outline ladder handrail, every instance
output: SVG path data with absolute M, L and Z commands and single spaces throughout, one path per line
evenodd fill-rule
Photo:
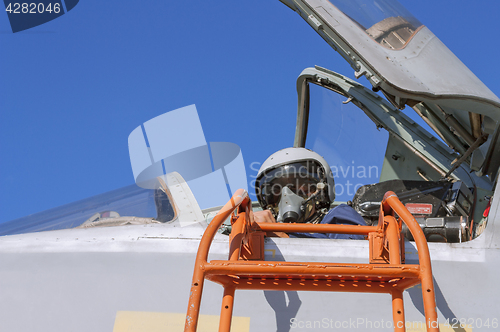
M 435 293 L 433 281 L 432 272 L 430 253 L 425 235 L 419 224 L 413 216 L 400 201 L 394 192 L 388 191 L 384 196 L 381 205 L 381 213 L 397 213 L 400 218 L 408 227 L 414 239 L 417 249 L 421 273 L 422 293 L 424 304 L 424 311 L 426 319 L 426 324 L 428 331 L 439 331 L 438 326 L 438 319 L 435 300 Z
M 250 200 L 248 194 L 245 190 L 239 188 L 227 203 L 220 210 L 207 227 L 200 242 L 196 257 L 190 296 L 189 301 L 190 305 L 188 307 L 185 326 L 185 331 L 196 332 L 198 322 L 200 302 L 205 276 L 204 271 L 204 266 L 207 262 L 209 251 L 214 237 L 218 230 L 229 216 L 237 209 L 241 206 L 248 207 Z

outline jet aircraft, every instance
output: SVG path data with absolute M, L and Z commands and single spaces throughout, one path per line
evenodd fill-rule
M 430 30 L 396 1 L 281 0 L 290 9 L 296 12 L 322 38 L 351 65 L 357 78 L 369 80 L 370 88 L 331 70 L 317 66 L 304 69 L 297 79 L 297 118 L 293 146 L 310 148 L 321 154 L 339 175 L 337 204 L 346 201 L 371 225 L 377 225 L 386 191 L 393 191 L 415 218 L 426 239 L 432 261 L 433 292 L 440 331 L 490 331 L 499 327 L 496 299 L 500 294 L 495 279 L 499 259 L 500 233 L 494 225 L 499 220 L 498 175 L 500 164 L 500 101 Z M 1 325 L 7 331 L 146 331 L 183 331 L 199 241 L 223 207 L 217 206 L 205 208 L 180 170 L 165 175 L 155 188 L 141 188 L 134 185 L 0 225 L 0 254 Z M 367 330 L 394 330 L 391 296 L 377 293 L 296 291 L 285 287 L 281 290 L 237 291 L 232 309 L 232 331 Z M 304 262 L 332 264 L 367 264 L 372 249 L 368 240 L 338 240 L 264 237 L 262 257 L 271 262 Z M 219 284 L 205 282 L 197 331 L 215 331 L 219 323 L 222 293 Z M 408 331 L 425 331 L 427 314 L 422 294 L 426 291 L 416 285 L 404 292 L 404 320 Z M 402 228 L 406 264 L 422 264 L 421 251 L 410 228 Z M 227 231 L 215 233 L 209 259 L 226 261 L 229 248 Z M 366 135 L 366 145 L 355 147 L 350 145 L 353 135 Z M 420 115 L 425 126 L 411 119 L 409 113 Z M 343 153 L 356 148 L 356 157 L 342 157 Z M 253 210 L 261 208 L 253 202 Z

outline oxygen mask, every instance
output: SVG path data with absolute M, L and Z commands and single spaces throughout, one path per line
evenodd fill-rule
M 297 195 L 291 190 L 287 187 L 283 187 L 278 207 L 279 214 L 278 212 L 277 222 L 287 222 L 285 223 L 297 222 L 301 219 L 303 219 L 303 214 L 304 208 L 302 204 L 304 203 L 305 199 Z

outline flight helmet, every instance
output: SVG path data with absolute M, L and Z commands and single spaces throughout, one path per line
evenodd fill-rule
M 258 173 L 255 186 L 257 198 L 263 209 L 269 209 L 273 214 L 278 222 L 309 222 L 321 209 L 328 209 L 335 198 L 334 179 L 330 168 L 326 161 L 317 153 L 305 148 L 286 148 L 271 155 L 262 165 Z

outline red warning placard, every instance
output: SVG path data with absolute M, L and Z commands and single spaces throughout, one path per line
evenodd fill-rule
M 432 214 L 432 204 L 416 203 L 407 203 L 405 206 L 408 210 L 411 213 L 415 215 L 428 215 Z

